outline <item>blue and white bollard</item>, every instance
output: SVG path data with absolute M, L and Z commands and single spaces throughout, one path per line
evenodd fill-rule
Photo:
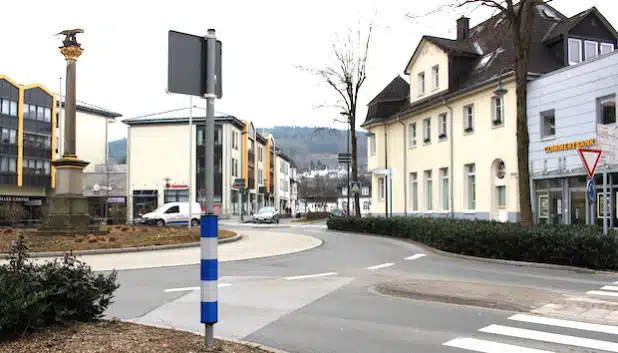
M 200 241 L 201 251 L 201 260 L 200 264 L 201 280 L 201 323 L 205 323 L 205 333 L 206 347 L 214 347 L 214 325 L 218 320 L 218 290 L 217 286 L 218 278 L 218 217 L 215 215 L 205 215 L 201 217 L 201 237 Z

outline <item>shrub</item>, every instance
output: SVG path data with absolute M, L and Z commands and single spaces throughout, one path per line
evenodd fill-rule
M 85 239 L 85 238 L 81 236 L 77 236 L 74 240 L 74 242 L 79 243 L 83 242 Z
M 329 212 L 308 212 L 305 217 L 308 220 L 319 219 L 326 218 L 330 217 L 331 213 Z
M 329 229 L 390 236 L 404 238 L 423 243 L 437 249 L 449 252 L 480 257 L 575 266 L 595 269 L 618 270 L 618 238 L 615 233 L 603 234 L 601 228 L 596 226 L 568 225 L 540 225 L 528 228 L 516 223 L 503 223 L 492 221 L 449 219 L 418 217 L 394 217 L 390 218 L 376 217 L 359 218 L 355 217 L 339 217 L 329 219 L 327 223 Z
M 118 288 L 115 270 L 108 276 L 101 274 L 95 275 L 89 266 L 78 260 L 71 254 L 66 254 L 62 260 L 57 260 L 43 264 L 33 264 L 28 261 L 28 249 L 23 236 L 19 235 L 17 240 L 12 244 L 9 254 L 9 264 L 0 266 L 0 332 L 1 336 L 22 333 L 30 329 L 71 321 L 89 321 L 100 318 L 105 310 L 111 303 L 114 291 Z
M 98 240 L 96 236 L 92 234 L 89 234 L 86 238 L 86 240 L 90 243 L 96 243 L 97 241 Z
M 122 233 L 123 232 L 127 232 L 129 229 L 129 227 L 125 227 L 127 226 L 121 228 Z
M 100 236 L 97 236 L 97 240 L 100 242 L 104 242 L 108 239 L 104 236 L 102 235 L 98 235 Z
M 146 233 L 150 230 L 147 228 L 143 228 L 140 230 L 144 233 Z
M 118 239 L 114 236 L 109 236 L 108 239 L 109 242 L 114 242 Z

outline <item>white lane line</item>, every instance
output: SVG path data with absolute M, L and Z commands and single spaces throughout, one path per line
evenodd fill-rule
M 443 344 L 443 345 L 458 348 L 485 353 L 494 353 L 498 352 L 503 353 L 553 353 L 555 352 L 529 348 L 507 344 L 471 338 L 457 338 Z
M 605 296 L 609 296 L 618 297 L 618 292 L 613 292 L 601 291 L 594 290 L 586 292 L 587 295 L 594 295 Z
M 505 326 L 499 325 L 491 325 L 479 330 L 482 332 L 534 340 L 540 341 L 588 348 L 613 352 L 618 352 L 618 343 L 591 339 L 560 334 L 549 333 L 541 331 L 531 330 Z
M 538 316 L 523 314 L 517 314 L 507 319 L 523 322 L 540 324 L 560 327 L 599 332 L 618 335 L 618 326 L 614 326 L 581 322 L 559 319 Z
M 407 260 L 415 260 L 426 256 L 426 254 L 420 253 L 418 254 L 417 254 L 410 256 L 404 259 Z
M 393 263 L 384 263 L 382 264 L 376 265 L 374 266 L 366 267 L 367 270 L 374 270 L 383 268 L 387 267 L 392 266 L 395 264 Z
M 336 275 L 339 273 L 333 272 L 326 272 L 328 273 L 323 273 L 306 275 L 298 276 L 286 277 L 283 279 L 288 280 L 294 280 L 301 279 L 312 278 L 328 276 Z
M 177 288 L 167 289 L 163 291 L 167 293 L 171 292 L 190 291 L 198 290 L 201 288 L 198 286 L 196 287 L 187 287 Z M 229 283 L 220 283 L 219 282 L 218 287 L 228 287 L 232 285 Z
M 617 291 L 618 291 L 618 286 L 604 286 L 600 289 L 604 290 Z

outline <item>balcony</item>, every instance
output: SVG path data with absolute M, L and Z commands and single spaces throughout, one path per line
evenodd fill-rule
M 33 186 L 44 187 L 48 188 L 51 187 L 51 177 L 48 175 L 29 175 L 27 174 L 23 176 L 23 185 L 26 186 Z
M 0 154 L 7 155 L 15 155 L 15 157 L 18 153 L 17 146 L 16 144 L 0 144 Z M 49 157 L 50 155 L 46 156 Z
M 23 150 L 24 152 L 24 156 L 27 157 L 33 157 L 47 159 L 51 159 L 51 150 L 49 149 L 40 148 L 36 147 L 30 147 L 24 146 Z

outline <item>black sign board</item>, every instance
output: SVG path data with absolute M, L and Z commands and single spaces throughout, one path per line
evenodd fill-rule
M 207 43 L 206 38 L 170 30 L 168 37 L 168 86 L 167 90 L 171 93 L 182 94 L 203 97 L 206 93 L 206 73 L 207 53 Z M 216 77 L 215 90 L 216 97 L 220 99 L 222 96 L 222 66 L 221 62 L 222 52 L 222 42 L 217 40 L 216 44 L 215 73 Z
M 343 164 L 347 163 L 351 163 L 351 154 L 347 153 L 339 153 L 338 156 L 338 163 Z

